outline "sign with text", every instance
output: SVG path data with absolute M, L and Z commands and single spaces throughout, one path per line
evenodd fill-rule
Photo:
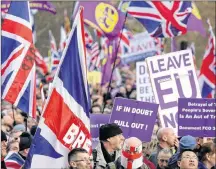
M 102 126 L 104 124 L 108 123 L 110 118 L 110 114 L 91 114 L 90 117 L 90 128 L 92 139 L 92 149 L 94 149 L 97 145 L 99 142 L 99 130 L 100 126 Z
M 214 99 L 191 99 L 179 98 L 178 105 L 178 125 L 179 123 L 178 130 L 179 136 L 190 135 L 194 136 L 195 137 L 216 137 L 216 128 L 215 124 L 216 118 L 216 100 Z
M 137 100 L 140 101 L 149 102 L 154 103 L 155 101 L 149 76 L 147 65 L 145 61 L 141 61 L 143 62 L 137 62 L 136 65 L 136 82 L 137 96 Z
M 191 50 L 183 50 L 181 51 L 175 52 L 157 56 L 147 58 L 147 63 L 150 75 L 153 91 L 155 98 L 156 103 L 159 103 L 159 115 L 162 127 L 170 127 L 174 129 L 177 135 L 178 127 L 178 113 L 177 115 L 178 109 L 178 98 L 201 98 L 199 86 L 196 73 L 194 66 L 193 58 Z
M 143 141 L 150 142 L 153 130 L 153 129 L 156 119 L 159 104 L 144 102 L 129 99 L 121 98 L 116 97 L 118 98 L 115 98 L 114 104 L 112 112 L 110 119 L 110 123 L 115 123 L 119 125 L 123 131 L 123 134 L 125 138 L 132 137 L 136 137 Z
M 122 62 L 127 63 L 139 61 L 143 61 L 146 57 L 154 56 L 157 52 L 157 51 L 154 40 L 147 32 L 142 32 L 144 33 L 140 33 L 133 36 L 133 39 L 130 40 L 130 44 L 129 49 L 126 50 L 122 49 L 122 54 L 121 56 Z

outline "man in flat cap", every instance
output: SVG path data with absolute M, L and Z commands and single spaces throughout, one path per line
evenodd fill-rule
M 99 130 L 99 138 L 100 142 L 99 143 L 93 152 L 94 168 L 95 169 L 102 169 L 107 168 L 114 169 L 115 167 L 115 163 L 114 163 L 120 156 L 120 151 L 122 147 L 124 140 L 124 136 L 122 135 L 122 131 L 118 125 L 114 123 L 110 124 L 106 124 L 101 126 Z

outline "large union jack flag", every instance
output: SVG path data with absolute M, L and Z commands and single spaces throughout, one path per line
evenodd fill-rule
M 67 160 L 67 156 L 70 150 L 77 147 L 81 147 L 90 152 L 91 150 L 90 122 L 89 118 L 90 104 L 90 100 L 87 79 L 86 56 L 84 34 L 84 29 L 82 13 L 83 9 L 77 14 L 77 16 L 74 21 L 74 24 L 66 42 L 66 45 L 58 68 L 53 81 L 53 86 L 45 104 L 38 128 L 35 134 L 33 142 L 31 146 L 27 160 L 26 159 L 24 168 L 66 168 L 68 164 Z
M 36 65 L 35 67 L 35 52 L 34 47 L 32 43 L 32 29 L 30 19 L 29 1 L 16 2 L 18 1 L 12 1 L 9 9 L 4 19 L 2 27 L 2 32 L 1 39 L 2 37 L 1 52 L 1 81 L 2 99 L 6 100 L 16 106 L 23 111 L 29 114 L 30 116 L 35 117 L 36 109 L 36 102 L 35 91 L 36 87 L 35 74 Z
M 209 26 L 210 34 L 208 42 L 202 63 L 200 71 L 199 79 L 200 83 L 202 97 L 205 98 L 214 98 L 215 91 L 216 87 L 216 78 L 215 80 L 216 74 L 216 63 L 215 44 L 215 36 L 213 32 L 212 28 L 209 21 L 208 22 Z
M 187 33 L 187 22 L 192 10 L 191 3 L 192 2 L 182 1 L 131 1 L 129 6 L 128 9 L 128 13 L 139 20 L 145 27 L 151 36 L 156 37 L 172 37 Z

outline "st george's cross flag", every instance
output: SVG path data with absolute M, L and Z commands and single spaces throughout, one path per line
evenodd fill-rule
M 60 63 L 55 75 L 52 88 L 45 104 L 38 128 L 35 134 L 24 168 L 64 168 L 68 166 L 67 157 L 68 154 L 71 149 L 81 147 L 91 152 L 90 120 L 89 118 L 90 104 L 90 100 L 87 79 L 86 56 L 84 35 L 83 14 L 83 8 L 80 8 L 74 21 L 74 24 L 67 40 Z

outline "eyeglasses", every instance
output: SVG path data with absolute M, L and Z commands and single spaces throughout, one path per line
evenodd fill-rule
M 87 161 L 93 162 L 93 159 L 85 159 L 81 160 L 74 160 L 74 162 L 83 162 L 81 161 L 85 162 L 89 162 Z
M 165 162 L 168 163 L 168 160 L 162 159 L 160 159 L 160 162 L 163 163 Z

